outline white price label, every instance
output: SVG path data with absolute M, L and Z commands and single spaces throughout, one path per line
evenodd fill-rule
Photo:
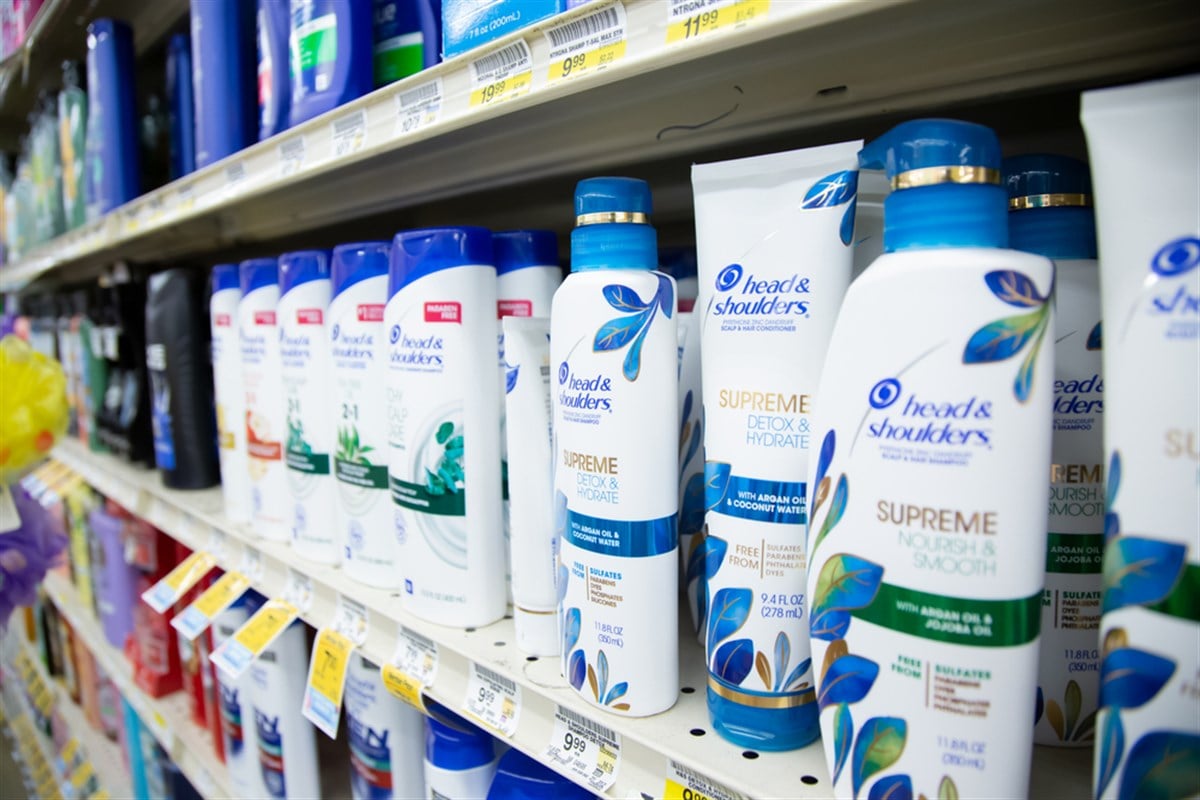
M 401 626 L 395 655 L 393 661 L 397 667 L 427 687 L 435 683 L 438 671 L 439 654 L 436 642 Z
M 357 152 L 365 147 L 367 130 L 366 119 L 366 111 L 361 109 L 333 121 L 331 125 L 332 147 L 333 158 L 340 158 Z
M 624 56 L 626 49 L 626 12 L 621 2 L 614 2 L 587 15 L 547 30 L 544 34 L 550 47 L 548 80 L 554 81 L 575 76 L 606 67 Z
M 296 173 L 302 168 L 305 154 L 305 143 L 303 135 L 297 135 L 293 138 L 287 139 L 278 146 L 278 155 L 280 166 L 280 177 L 285 178 Z
M 369 629 L 369 613 L 365 606 L 358 602 L 339 594 L 334 619 L 331 627 L 346 636 L 355 646 L 360 647 L 365 643 Z
M 517 730 L 521 707 L 521 689 L 515 682 L 489 669 L 472 662 L 471 669 L 463 705 L 469 713 L 506 737 L 512 737 Z
M 213 527 L 209 534 L 207 550 L 213 554 L 220 562 L 224 562 L 228 556 L 227 547 L 227 538 L 225 532 Z
M 412 133 L 437 122 L 440 117 L 443 100 L 443 83 L 441 77 L 397 94 L 398 117 L 397 126 L 397 135 Z
M 247 178 L 247 172 L 244 162 L 239 160 L 225 167 L 226 189 L 230 191 L 235 191 L 239 185 Z
M 312 581 L 310 577 L 289 567 L 287 584 L 283 593 L 283 599 L 295 606 L 301 614 L 307 613 L 311 606 L 313 595 Z
M 601 795 L 616 781 L 620 760 L 620 736 L 612 730 L 572 710 L 557 705 L 555 716 L 555 724 L 551 739 L 544 752 L 546 762 L 560 772 L 586 785 Z
M 242 557 L 239 565 L 237 571 L 245 575 L 253 581 L 261 580 L 262 576 L 261 553 L 254 548 L 246 546 L 243 551 Z
M 532 58 L 529 46 L 523 39 L 519 40 L 470 62 L 471 86 L 470 106 L 486 105 L 518 97 L 529 92 L 532 86 Z

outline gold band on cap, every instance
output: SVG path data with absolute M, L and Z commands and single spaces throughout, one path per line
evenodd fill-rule
M 575 224 L 579 227 L 596 224 L 618 223 L 649 224 L 649 216 L 642 212 L 619 212 L 594 212 L 577 216 Z
M 767 696 L 747 693 L 735 690 L 721 683 L 711 675 L 708 678 L 708 687 L 721 697 L 739 704 L 755 708 L 774 709 L 792 708 L 814 702 L 816 697 L 814 688 L 798 694 L 775 695 Z
M 920 168 L 901 172 L 892 178 L 891 185 L 894 190 L 922 187 L 945 183 L 1001 185 L 1001 171 L 993 168 L 963 165 Z
M 1013 211 L 1039 208 L 1062 207 L 1092 207 L 1092 200 L 1090 195 L 1079 193 L 1056 193 L 1052 194 L 1040 194 L 1009 198 L 1009 209 Z

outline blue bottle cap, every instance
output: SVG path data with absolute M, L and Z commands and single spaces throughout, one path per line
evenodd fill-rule
M 211 284 L 213 293 L 228 289 L 240 289 L 239 272 L 237 264 L 219 264 L 212 267 L 211 274 Z
M 188 34 L 180 33 L 176 33 L 171 36 L 168 43 L 168 53 L 173 54 L 187 54 L 190 58 L 191 52 L 190 38 Z
M 381 240 L 341 244 L 334 248 L 331 261 L 332 289 L 334 297 L 346 289 L 362 281 L 372 278 L 387 275 L 390 244 Z
M 491 763 L 495 757 L 493 737 L 435 701 L 426 699 L 426 705 L 431 714 L 426 720 L 426 759 L 430 764 L 443 769 L 458 771 L 470 769 Z
M 437 271 L 460 266 L 491 265 L 493 261 L 492 235 L 488 229 L 477 227 L 448 227 L 410 230 L 397 233 L 393 240 L 390 255 L 389 282 L 388 298 L 392 296 L 403 287 Z
M 323 250 L 308 250 L 285 253 L 278 258 L 278 269 L 281 294 L 285 294 L 295 287 L 312 281 L 330 278 L 329 253 Z
M 278 284 L 278 258 L 256 258 L 242 261 L 239 266 L 240 280 L 243 297 L 259 288 Z
M 1003 165 L 1009 200 L 1009 230 L 1011 246 L 1015 249 L 1061 259 L 1095 259 L 1097 254 L 1095 227 L 1090 176 L 1087 165 L 1079 160 L 1063 156 L 1044 154 L 1031 154 L 1006 158 Z
M 511 749 L 499 759 L 497 771 L 487 795 L 487 800 L 595 800 L 593 794 L 516 749 Z
M 545 230 L 517 230 L 494 233 L 492 236 L 494 260 L 498 276 L 527 267 L 558 266 L 558 252 L 557 237 L 554 232 Z
M 579 181 L 575 195 L 576 227 L 571 235 L 571 268 L 573 272 L 595 269 L 656 269 L 658 265 L 656 232 L 650 224 L 652 206 L 650 189 L 646 182 L 638 179 L 617 177 L 600 177 Z
M 884 250 L 888 252 L 918 248 L 965 247 L 1007 247 L 1006 193 L 1001 184 L 1001 150 L 995 133 L 985 126 L 949 119 L 922 119 L 901 123 L 863 148 L 858 157 L 862 169 L 884 169 L 894 191 L 884 201 Z
M 88 44 L 91 48 L 94 44 L 93 37 L 99 37 L 103 35 L 111 35 L 119 31 L 126 33 L 130 30 L 127 24 L 119 20 L 108 18 L 99 18 L 91 21 L 87 26 Z

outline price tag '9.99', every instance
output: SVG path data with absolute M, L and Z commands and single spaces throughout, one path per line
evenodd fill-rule
M 544 754 L 548 763 L 562 773 L 585 784 L 599 794 L 603 794 L 616 780 L 620 759 L 620 736 L 610 729 L 569 709 L 559 706 L 556 709 L 554 730 Z
M 521 689 L 514 682 L 489 669 L 472 662 L 471 669 L 463 705 L 469 713 L 507 737 L 512 737 L 517 729 L 521 706 Z

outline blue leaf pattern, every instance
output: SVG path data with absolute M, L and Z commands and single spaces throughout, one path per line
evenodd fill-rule
M 731 464 L 722 462 L 710 462 L 705 462 L 705 504 L 706 510 L 711 510 L 717 507 L 726 495 L 731 478 Z
M 598 688 L 597 693 L 599 697 L 604 697 L 607 689 L 609 673 L 608 662 L 606 655 L 602 649 L 598 651 L 596 668 Z
M 671 318 L 674 312 L 676 306 L 674 286 L 672 280 L 664 274 L 656 273 L 659 284 L 656 296 L 660 309 L 666 318 Z
M 1196 797 L 1200 792 L 1200 735 L 1171 731 L 1156 731 L 1143 736 L 1130 748 L 1117 796 L 1124 798 L 1144 798 L 1158 800 L 1169 800 L 1173 798 Z
M 560 607 L 567 591 L 569 580 L 569 572 L 567 568 L 560 564 L 557 571 L 557 603 Z
M 613 686 L 604 699 L 604 705 L 609 705 L 622 697 L 627 693 L 628 687 L 628 682 L 620 682 Z
M 750 673 L 754 658 L 754 646 L 751 639 L 738 639 L 726 642 L 718 648 L 712 666 L 713 673 L 723 680 L 735 685 L 740 685 Z
M 1006 317 L 992 322 L 976 330 L 965 345 L 962 358 L 963 364 L 987 364 L 1008 360 L 1029 346 L 1014 380 L 1014 394 L 1020 402 L 1027 402 L 1032 392 L 1037 358 L 1049 324 L 1051 306 L 1049 300 L 1052 290 L 1044 298 L 1029 277 L 1016 271 L 1006 270 L 989 272 L 984 279 L 993 295 L 1003 302 L 1016 307 L 1036 309 L 1030 313 Z
M 576 650 L 569 656 L 568 671 L 568 679 L 573 688 L 580 690 L 584 682 L 586 675 L 586 659 L 583 650 Z
M 1042 687 L 1038 686 L 1036 690 L 1034 724 L 1035 726 L 1041 719 L 1044 712 L 1044 696 Z
M 1123 755 L 1125 736 L 1118 709 L 1106 710 L 1102 709 L 1100 713 L 1105 714 L 1106 718 L 1102 730 L 1099 755 L 1096 762 L 1097 775 L 1095 785 L 1095 797 L 1100 798 L 1115 775 Z
M 1032 280 L 1022 273 L 1010 270 L 988 272 L 984 279 L 988 287 L 997 298 L 1010 305 L 1028 308 L 1036 308 L 1045 303 L 1046 298 L 1041 296 Z
M 713 653 L 717 644 L 735 633 L 744 625 L 750 614 L 753 598 L 751 589 L 726 587 L 718 591 L 714 597 L 709 618 L 707 644 L 707 653 Z M 753 660 L 753 651 L 749 657 Z
M 831 429 L 827 433 L 823 440 L 818 459 L 814 486 L 818 486 L 825 476 L 831 463 L 836 447 L 836 435 L 835 430 Z
M 853 795 L 857 797 L 862 787 L 869 778 L 895 763 L 900 758 L 906 739 L 907 727 L 905 719 L 895 717 L 877 717 L 868 720 L 858 732 L 852 756 Z
M 1102 350 L 1102 322 L 1097 322 L 1090 332 L 1086 344 L 1086 349 L 1090 351 Z
M 856 194 L 858 173 L 852 169 L 833 173 L 820 179 L 808 191 L 801 202 L 801 208 L 806 209 L 822 208 L 840 205 L 851 200 Z
M 616 310 L 629 313 L 607 321 L 598 329 L 593 341 L 593 351 L 605 352 L 629 347 L 623 360 L 623 374 L 628 381 L 635 381 L 640 373 L 640 358 L 642 346 L 655 316 L 660 309 L 666 318 L 671 318 L 675 305 L 673 285 L 670 279 L 663 275 L 658 275 L 658 288 L 650 302 L 643 301 L 631 287 L 618 284 L 611 284 L 603 287 L 602 292 L 609 305 Z
M 797 688 L 797 684 L 804 675 L 807 674 L 811 666 L 811 659 L 803 659 L 787 677 L 782 686 L 782 691 L 793 691 Z
M 632 288 L 618 284 L 606 285 L 602 290 L 603 295 L 610 306 L 619 311 L 633 313 L 644 311 L 648 309 L 649 305 L 643 302 Z
M 813 638 L 831 642 L 845 637 L 851 620 L 850 612 L 843 610 L 828 610 L 812 616 L 810 623 L 811 627 L 810 634 Z
M 1032 391 L 1036 361 L 1047 328 L 1047 324 L 1042 324 L 1038 329 L 1033 345 L 1027 353 L 1021 364 L 1014 382 L 1014 395 L 1021 402 L 1026 402 L 1029 398 Z
M 1118 648 L 1105 655 L 1101 663 L 1101 684 L 1099 694 L 1100 707 L 1132 709 L 1142 706 L 1156 695 L 1167 683 L 1177 668 L 1173 661 L 1151 653 L 1133 648 Z
M 844 514 L 848 500 L 848 481 L 844 473 L 839 478 L 828 510 L 817 537 L 810 548 L 810 555 L 815 552 L 818 546 L 839 522 Z
M 879 668 L 876 663 L 864 657 L 850 653 L 834 660 L 821 683 L 817 706 L 822 710 L 830 705 L 840 703 L 856 703 L 865 698 L 878 676 Z
M 506 394 L 512 392 L 517 383 L 519 371 L 519 364 L 518 366 L 506 368 Z
M 856 212 L 856 199 L 849 204 L 844 213 L 839 228 L 839 235 L 841 240 L 844 245 L 848 246 L 852 243 Z
M 598 352 L 623 348 L 631 342 L 639 333 L 643 327 L 644 317 L 639 315 L 620 317 L 607 321 L 597 332 L 593 344 L 593 350 Z
M 853 609 L 864 608 L 873 601 L 881 585 L 884 569 L 881 565 L 853 555 L 843 553 L 831 557 L 823 564 L 818 576 L 812 614 L 831 609 Z
M 706 578 L 710 579 L 716 574 L 723 562 L 728 548 L 728 543 L 719 537 L 710 535 L 706 537 L 704 563 L 705 567 L 704 574 Z
M 623 373 L 627 380 L 631 381 L 635 381 L 640 373 L 640 356 L 644 340 L 649 329 L 648 323 L 640 329 L 632 344 L 627 350 L 623 363 Z
M 1119 534 L 1121 529 L 1119 516 L 1114 509 L 1121 481 L 1121 457 L 1119 451 L 1114 450 L 1111 456 L 1107 475 L 1105 528 L 1104 532 L 1106 548 L 1112 538 Z
M 843 704 L 838 706 L 834 716 L 834 760 L 833 781 L 836 785 L 850 753 L 853 734 L 853 721 L 849 705 Z
M 580 608 L 568 608 L 564 615 L 563 628 L 563 652 L 570 652 L 578 642 L 581 630 L 581 613 Z
M 681 442 L 683 437 L 683 433 L 686 429 L 685 424 L 690 417 L 693 404 L 693 391 L 688 390 L 685 395 L 682 410 L 680 414 L 681 430 Z
M 681 507 L 682 511 L 680 525 L 681 533 L 688 534 L 697 532 L 703 528 L 705 511 L 703 499 L 704 493 L 703 475 L 695 472 L 688 480 L 685 486 Z
M 700 424 L 696 424 L 693 428 L 683 465 L 689 464 L 700 448 L 702 441 L 702 429 Z
M 790 640 L 785 632 L 779 631 L 776 638 L 774 651 L 775 665 L 775 679 L 773 690 L 779 692 L 784 684 L 783 679 L 786 673 L 790 659 Z
M 1159 540 L 1130 536 L 1122 536 L 1114 539 L 1105 547 L 1103 557 L 1104 593 L 1102 614 L 1130 606 L 1155 604 L 1169 595 L 1184 571 L 1187 553 L 1186 545 Z
M 1007 317 L 988 324 L 976 331 L 966 345 L 963 356 L 963 363 L 967 364 L 996 362 L 1005 360 L 1020 352 L 1039 327 L 1044 315 L 1039 311 L 1030 314 Z
M 913 796 L 912 782 L 910 776 L 901 774 L 886 776 L 879 779 L 872 787 L 868 795 L 869 800 L 912 800 Z

